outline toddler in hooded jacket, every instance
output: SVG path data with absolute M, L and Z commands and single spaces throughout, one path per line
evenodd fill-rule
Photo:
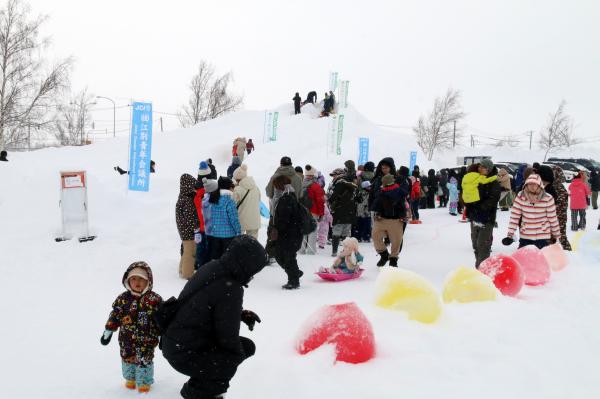
M 468 167 L 467 174 L 463 177 L 461 186 L 462 190 L 462 199 L 465 204 L 470 219 L 475 222 L 484 224 L 488 221 L 481 215 L 475 211 L 475 205 L 480 201 L 479 188 L 480 185 L 487 184 L 497 180 L 497 174 L 489 177 L 482 175 L 478 172 L 479 164 L 473 164 Z
M 160 332 L 153 316 L 162 302 L 161 296 L 152 291 L 153 281 L 152 272 L 147 262 L 135 262 L 129 266 L 123 276 L 122 281 L 126 291 L 119 295 L 114 302 L 100 342 L 104 345 L 108 345 L 114 332 L 119 328 L 119 334 L 118 338 L 122 363 L 122 373 L 126 381 L 125 386 L 129 389 L 138 389 L 140 393 L 148 392 L 154 381 L 153 357 L 155 348 L 158 344 Z

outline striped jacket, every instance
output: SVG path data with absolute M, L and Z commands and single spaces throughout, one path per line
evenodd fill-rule
M 210 195 L 205 195 L 202 204 L 203 213 L 205 225 L 205 231 L 207 235 L 220 238 L 229 238 L 241 235 L 241 228 L 236 205 L 230 191 L 221 190 L 221 196 L 217 204 L 211 204 L 208 200 Z
M 560 236 L 560 231 L 554 199 L 550 194 L 544 192 L 541 198 L 537 203 L 533 204 L 528 201 L 522 190 L 515 199 L 511 212 L 508 234 L 509 237 L 513 237 L 516 229 L 519 228 L 519 236 L 521 239 L 536 240 L 547 240 L 553 237 L 559 240 Z

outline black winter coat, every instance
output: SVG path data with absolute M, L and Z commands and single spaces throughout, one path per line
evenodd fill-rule
M 408 193 L 408 185 L 403 178 L 404 182 L 401 186 L 397 183 L 387 187 L 382 187 L 376 197 L 373 205 L 373 209 L 379 217 L 386 219 L 403 219 L 406 215 L 406 208 L 405 204 L 406 196 Z
M 333 217 L 333 224 L 354 224 L 356 217 L 356 213 L 357 187 L 354 183 L 350 182 L 343 178 L 339 178 L 334 184 L 332 194 L 328 200 L 330 211 Z
M 591 186 L 591 190 L 594 191 L 600 191 L 600 171 L 598 170 L 594 170 L 596 171 L 592 171 L 592 176 L 590 180 Z
M 483 215 L 484 219 L 490 222 L 495 222 L 498 204 L 502 190 L 499 182 L 497 180 L 487 184 L 480 184 L 478 187 L 480 197 L 480 201 L 474 203 L 471 209 L 479 215 Z M 488 175 L 488 178 L 497 174 L 497 169 L 495 166 Z M 469 218 L 474 219 L 470 214 L 469 206 L 467 210 Z
M 178 298 L 180 306 L 173 320 L 163 335 L 163 354 L 170 361 L 177 361 L 189 357 L 190 353 L 197 353 L 223 351 L 235 357 L 239 356 L 240 363 L 245 357 L 239 335 L 244 289 L 255 274 L 262 270 L 267 263 L 266 250 L 254 239 L 245 235 L 234 238 L 221 258 L 211 261 L 200 268 L 185 285 Z
M 373 212 L 373 203 L 377 194 L 378 194 L 381 188 L 381 178 L 383 177 L 382 166 L 384 164 L 390 165 L 390 174 L 395 176 L 397 172 L 396 169 L 394 159 L 390 157 L 384 157 L 378 164 L 375 171 L 375 175 L 372 181 L 372 185 L 371 192 L 369 199 L 369 209 Z
M 196 194 L 195 186 L 196 184 L 196 179 L 192 176 L 188 174 L 183 174 L 180 179 L 180 191 L 175 210 L 176 222 L 179 234 L 182 241 L 190 240 L 194 240 L 194 230 L 199 227 L 199 222 L 196 208 L 194 202 L 194 198 Z
M 273 219 L 273 225 L 277 231 L 277 240 L 274 242 L 277 249 L 285 251 L 296 252 L 300 249 L 302 241 L 301 222 L 302 224 L 300 209 L 300 205 L 294 193 L 290 192 L 284 194 L 278 201 L 275 208 Z

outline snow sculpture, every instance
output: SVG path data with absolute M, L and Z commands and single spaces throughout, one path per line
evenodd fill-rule
M 521 266 L 523 270 L 525 279 L 524 284 L 533 286 L 546 284 L 550 280 L 551 271 L 550 266 L 546 258 L 536 246 L 532 245 L 528 245 L 519 249 L 512 254 L 512 256 Z
M 296 348 L 299 353 L 303 355 L 312 351 L 325 344 L 331 344 L 335 345 L 336 360 L 354 364 L 366 362 L 375 356 L 375 341 L 371 323 L 355 303 L 342 304 L 325 306 L 313 314 L 304 324 L 298 338 Z
M 568 259 L 566 253 L 562 248 L 559 242 L 555 243 L 546 247 L 541 250 L 542 253 L 546 259 L 550 266 L 552 271 L 559 271 L 565 268 L 568 264 Z
M 502 254 L 498 254 L 490 257 L 482 262 L 478 270 L 491 278 L 494 284 L 500 291 L 503 295 L 512 296 L 516 296 L 520 291 L 524 283 L 524 274 L 521 266 L 513 257 Z
M 443 292 L 443 302 L 448 303 L 454 301 L 462 303 L 481 301 L 486 301 L 495 300 L 497 296 L 497 289 L 490 278 L 486 275 L 475 269 L 461 266 L 449 274 L 445 282 Z
M 435 289 L 429 282 L 419 275 L 413 272 L 407 270 L 390 267 L 386 267 L 381 270 L 376 281 L 376 305 L 387 309 L 405 311 L 410 319 L 415 320 L 425 323 L 433 323 L 441 316 L 442 304 L 438 294 Z

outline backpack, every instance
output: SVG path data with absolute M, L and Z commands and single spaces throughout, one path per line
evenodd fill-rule
M 302 235 L 308 235 L 314 232 L 317 228 L 317 224 L 314 218 L 308 208 L 307 208 L 302 204 L 298 202 L 298 208 L 301 231 Z
M 308 189 L 311 187 L 309 186 L 305 188 L 302 191 L 299 203 L 308 209 L 311 209 L 313 205 L 313 201 L 312 200 L 309 196 Z M 317 183 L 312 183 L 315 184 Z

